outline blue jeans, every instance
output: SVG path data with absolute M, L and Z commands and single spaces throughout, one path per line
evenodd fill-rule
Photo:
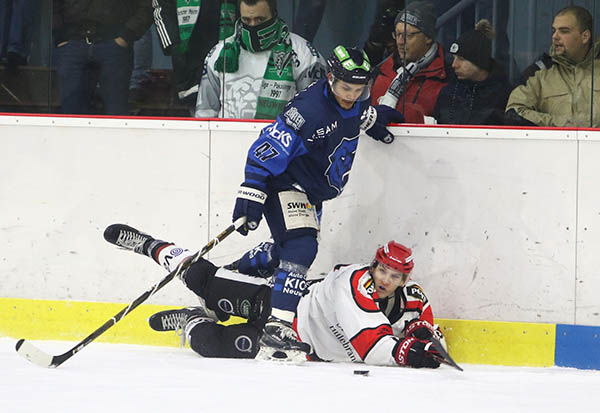
M 35 15 L 39 10 L 39 1 L 35 0 L 0 0 L 0 57 L 5 57 L 8 52 L 18 53 L 22 58 L 26 58 L 30 55 L 31 46 L 33 23 Z
M 62 112 L 70 114 L 91 114 L 91 100 L 94 93 L 98 94 L 103 103 L 105 115 L 128 115 L 128 101 L 129 85 L 133 64 L 133 50 L 131 46 L 125 48 L 118 45 L 114 39 L 89 44 L 82 40 L 70 40 L 65 44 L 55 49 L 55 59 L 61 92 L 61 98 Z
M 151 76 L 150 71 L 152 66 L 153 54 L 153 50 L 152 33 L 153 27 L 152 25 L 139 40 L 135 41 L 133 46 L 134 54 L 134 64 L 129 87 L 131 89 L 141 88 L 145 86 L 145 84 L 151 80 Z

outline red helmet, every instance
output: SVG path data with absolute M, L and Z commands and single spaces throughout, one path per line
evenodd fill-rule
M 412 270 L 414 266 L 412 250 L 394 241 L 390 241 L 388 244 L 379 248 L 376 253 L 375 260 L 380 263 L 384 264 L 402 273 L 409 274 Z

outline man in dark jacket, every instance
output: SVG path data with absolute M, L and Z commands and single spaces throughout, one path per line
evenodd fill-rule
M 491 56 L 492 47 L 491 40 L 495 33 L 488 20 L 481 20 L 476 25 L 475 29 L 465 33 L 450 47 L 450 53 L 454 55 L 452 66 L 456 76 L 440 91 L 434 112 L 434 116 L 440 124 L 468 124 L 487 125 L 494 124 L 499 125 L 503 124 L 505 106 L 511 90 L 506 76 L 498 64 Z
M 53 36 L 56 47 L 54 54 L 61 90 L 61 103 L 63 112 L 73 114 L 87 114 L 91 112 L 91 99 L 96 88 L 103 105 L 105 115 L 125 115 L 128 111 L 128 91 L 133 62 L 133 42 L 141 37 L 148 29 L 152 22 L 152 0 L 53 0 Z

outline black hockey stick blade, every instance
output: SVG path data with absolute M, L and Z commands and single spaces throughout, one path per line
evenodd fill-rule
M 199 251 L 194 254 L 189 260 L 184 262 L 173 271 L 133 301 L 126 307 L 106 322 L 100 327 L 68 351 L 62 354 L 54 356 L 45 353 L 24 339 L 20 339 L 15 345 L 17 353 L 36 365 L 43 367 L 50 368 L 59 366 L 98 337 L 157 292 L 169 282 L 183 272 L 189 267 L 196 262 L 216 245 L 245 223 L 247 217 L 241 217 L 213 239 Z
M 455 368 L 460 371 L 464 370 L 457 364 L 443 347 L 439 340 L 434 337 L 430 338 L 434 348 L 440 355 L 433 355 L 434 358 L 441 363 L 451 366 Z

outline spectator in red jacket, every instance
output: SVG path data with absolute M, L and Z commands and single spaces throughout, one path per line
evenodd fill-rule
M 436 35 L 436 16 L 432 4 L 424 1 L 417 1 L 411 3 L 395 17 L 395 30 L 392 34 L 396 41 L 397 50 L 379 66 L 380 73 L 376 79 L 372 91 L 373 104 L 382 104 L 393 107 L 404 113 L 407 122 L 417 122 L 425 116 L 432 116 L 439 92 L 448 83 L 448 76 L 452 69 L 445 63 L 443 49 L 441 45 L 435 41 Z

